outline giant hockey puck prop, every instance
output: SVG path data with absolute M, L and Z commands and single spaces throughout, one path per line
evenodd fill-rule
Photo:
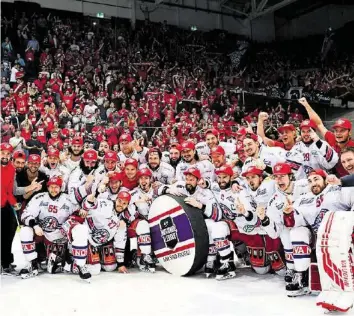
M 152 243 L 152 248 L 161 265 L 172 274 L 182 276 L 194 274 L 197 271 L 205 264 L 207 257 L 209 244 L 208 231 L 201 211 L 194 208 L 184 203 L 184 198 L 168 195 L 164 195 L 157 198 L 152 204 L 149 213 L 149 221 Z

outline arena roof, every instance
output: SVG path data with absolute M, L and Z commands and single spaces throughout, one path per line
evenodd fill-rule
M 220 4 L 221 12 L 216 12 L 226 15 L 232 15 L 239 18 L 245 19 L 247 18 L 251 20 L 273 12 L 277 16 L 288 19 L 292 19 L 312 11 L 323 6 L 330 4 L 334 4 L 353 5 L 353 0 L 275 0 L 206 0 L 206 2 L 217 2 Z M 145 2 L 155 2 L 155 4 L 159 4 L 163 3 L 164 5 L 175 6 L 182 8 L 191 8 L 190 6 L 186 5 L 184 0 L 145 0 Z M 195 6 L 192 8 L 198 11 L 207 11 L 209 10 L 198 6 L 198 1 L 195 0 Z M 216 13 L 215 10 L 210 10 L 208 11 Z

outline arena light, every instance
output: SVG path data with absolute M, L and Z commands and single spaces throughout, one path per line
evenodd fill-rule
M 104 13 L 100 12 L 99 11 L 96 15 L 97 18 L 104 18 Z

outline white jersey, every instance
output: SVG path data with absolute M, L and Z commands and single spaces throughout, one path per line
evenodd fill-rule
M 354 188 L 350 187 L 346 188 L 339 186 L 326 185 L 328 186 L 319 194 L 315 195 L 311 192 L 304 195 L 293 204 L 294 212 L 295 226 L 311 226 L 316 233 L 326 212 L 331 211 L 354 211 Z
M 281 190 L 277 187 L 267 206 L 266 210 L 266 214 L 269 218 L 270 224 L 264 227 L 270 237 L 275 238 L 279 237 L 280 233 L 284 228 L 283 212 L 288 203 L 287 199 L 293 202 L 300 199 L 301 197 L 309 192 L 309 188 L 308 181 L 305 179 L 295 181 L 292 193 L 289 194 Z
M 236 149 L 236 145 L 232 143 L 228 142 L 219 142 L 219 144 L 218 145 L 222 147 L 225 151 L 226 156 L 232 155 L 235 153 Z M 200 142 L 196 144 L 196 147 L 195 147 L 198 153 L 198 155 L 205 155 L 209 156 L 210 154 L 210 149 L 206 142 Z
M 67 187 L 68 182 L 70 173 L 70 170 L 66 167 L 65 166 L 60 164 L 55 169 L 51 169 L 42 165 L 41 165 L 39 170 L 44 173 L 50 178 L 55 177 L 53 176 L 58 176 L 62 178 L 63 182 L 62 188 L 62 192 L 65 192 Z
M 100 246 L 105 244 L 114 238 L 117 233 L 120 223 L 120 218 L 117 214 L 115 210 L 115 206 L 113 202 L 106 199 L 95 199 L 95 202 L 92 204 L 85 199 L 83 203 L 83 209 L 87 211 L 88 213 L 85 220 L 85 223 L 89 229 L 89 241 L 91 245 L 96 246 Z
M 276 188 L 275 183 L 275 181 L 269 178 L 265 178 L 260 185 L 255 191 L 251 190 L 246 180 L 246 187 L 248 192 L 253 198 L 255 202 L 259 205 L 264 204 L 262 205 L 267 205 L 269 201 L 275 192 Z
M 146 159 L 146 154 L 147 154 L 149 150 L 147 147 L 143 147 L 143 149 L 141 152 L 137 152 L 135 149 L 130 155 L 127 156 L 121 151 L 118 152 L 118 157 L 120 162 L 125 162 L 126 159 L 132 158 L 138 161 L 140 163 L 138 164 L 143 164 L 147 162 Z
M 150 208 L 151 205 L 156 195 L 154 191 L 151 186 L 148 192 L 142 191 L 140 187 L 136 188 L 130 192 L 131 196 L 131 200 L 129 204 L 128 209 L 129 212 L 124 212 L 123 216 L 128 222 L 128 223 L 139 217 L 147 220 Z
M 157 181 L 163 184 L 171 184 L 175 176 L 175 169 L 169 164 L 161 161 L 159 166 L 156 170 L 152 170 L 149 166 L 148 164 L 142 164 L 138 169 L 147 168 L 151 170 L 153 175 L 153 182 Z
M 72 204 L 68 194 L 62 192 L 59 197 L 55 199 L 52 199 L 47 192 L 36 194 L 33 198 L 32 198 L 25 208 L 21 218 L 25 225 L 29 226 L 30 220 L 34 219 L 38 225 L 42 228 L 46 239 L 52 242 L 59 242 L 66 241 L 66 237 L 65 233 L 63 234 L 61 229 L 62 225 L 76 209 L 74 205 Z
M 69 170 L 69 174 L 77 167 L 79 167 L 80 162 L 80 158 L 78 161 L 74 161 L 70 159 L 70 156 L 69 158 L 63 161 L 62 164 L 65 167 Z
M 80 167 L 76 167 L 70 175 L 68 183 L 68 193 L 70 196 L 72 203 L 77 204 L 75 205 L 80 205 L 86 196 L 90 194 L 96 190 L 96 186 L 94 182 L 87 190 L 85 186 L 87 175 L 85 175 Z
M 176 168 L 176 177 L 177 181 L 184 181 L 185 177 L 184 173 L 188 168 L 193 167 L 194 167 L 200 170 L 202 177 L 202 178 L 206 179 L 210 181 L 213 179 L 215 167 L 214 166 L 209 160 L 202 160 L 204 161 L 199 161 L 194 164 L 191 164 L 184 161 L 179 162 Z
M 261 145 L 259 151 L 258 157 L 248 157 L 245 161 L 242 168 L 242 172 L 244 172 L 251 166 L 257 165 L 255 164 L 257 163 L 261 163 L 265 165 L 267 167 L 273 168 L 275 164 L 283 162 L 287 161 L 286 160 L 285 158 L 286 152 L 283 148 L 277 147 L 270 147 L 263 145 Z
M 163 151 L 162 154 L 161 160 L 162 162 L 166 162 L 166 163 L 170 164 L 170 153 L 167 151 Z
M 251 195 L 248 194 L 246 190 L 242 190 L 238 193 L 234 193 L 231 188 L 225 190 L 221 190 L 218 184 L 214 183 L 212 186 L 212 190 L 217 201 L 217 206 L 221 209 L 222 213 L 222 217 L 228 220 L 231 220 L 235 222 L 240 232 L 247 234 L 256 234 L 261 233 L 261 228 L 259 224 L 258 218 L 255 212 L 256 203 L 254 201 Z M 246 217 L 238 212 L 236 204 L 238 201 L 244 206 L 247 213 L 247 217 Z
M 94 172 L 95 180 L 94 180 L 97 185 L 102 181 L 107 174 L 108 172 L 103 164 L 101 164 Z M 115 172 L 120 172 L 120 171 L 119 167 L 116 167 Z
M 165 193 L 167 188 L 173 187 L 178 192 L 185 196 L 195 198 L 199 202 L 203 204 L 203 213 L 205 217 L 211 219 L 215 221 L 219 221 L 222 216 L 221 210 L 217 206 L 217 202 L 214 195 L 210 189 L 204 189 L 198 186 L 196 188 L 195 192 L 191 195 L 187 190 L 185 181 L 178 181 L 172 185 L 168 186 L 160 186 L 158 189 L 158 195 L 161 195 Z
M 323 169 L 327 171 L 335 167 L 338 161 L 338 155 L 335 151 L 326 141 L 322 140 L 318 140 L 316 143 L 306 144 L 302 141 L 295 144 L 291 150 L 288 155 L 291 155 L 297 152 L 300 154 L 303 162 L 303 167 L 306 174 L 313 169 Z

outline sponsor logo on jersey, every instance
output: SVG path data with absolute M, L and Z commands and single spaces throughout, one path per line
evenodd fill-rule
M 171 217 L 169 216 L 170 217 L 163 218 L 159 223 L 161 231 L 161 236 L 166 246 L 171 249 L 174 249 L 179 241 L 177 232 L 177 228 L 173 221 Z
M 278 210 L 282 210 L 284 206 L 284 202 L 281 203 L 276 205 L 276 207 Z
M 67 210 L 69 210 L 70 209 L 68 205 L 64 204 L 63 205 L 60 209 Z
M 219 205 L 220 207 L 224 217 L 228 219 L 233 220 L 237 217 L 237 214 L 233 212 L 225 205 L 221 203 Z
M 255 226 L 253 225 L 245 225 L 243 228 L 243 230 L 247 233 L 248 233 L 252 232 L 255 228 Z
M 265 165 L 270 166 L 271 165 L 271 161 L 270 161 L 266 159 L 263 160 L 263 161 Z
M 314 202 L 315 198 L 304 198 L 300 201 L 299 206 L 306 204 L 310 204 Z
M 91 236 L 93 241 L 98 244 L 103 244 L 107 242 L 108 242 L 110 234 L 109 234 L 108 230 L 104 229 L 96 229 L 91 232 Z
M 257 192 L 257 196 L 265 195 L 267 191 L 266 188 L 262 188 L 264 189 L 258 189 Z
M 53 232 L 60 228 L 59 222 L 58 221 L 56 217 L 48 216 L 42 220 L 40 221 L 40 225 L 42 229 L 46 232 Z
M 318 152 L 316 151 L 311 151 L 311 155 L 316 156 L 318 156 Z
M 42 202 L 40 203 L 39 207 L 47 207 L 49 204 L 49 202 L 40 201 Z
M 321 209 L 321 210 L 317 216 L 316 217 L 312 226 L 315 232 L 317 232 L 318 229 L 325 215 L 329 210 L 327 209 Z

